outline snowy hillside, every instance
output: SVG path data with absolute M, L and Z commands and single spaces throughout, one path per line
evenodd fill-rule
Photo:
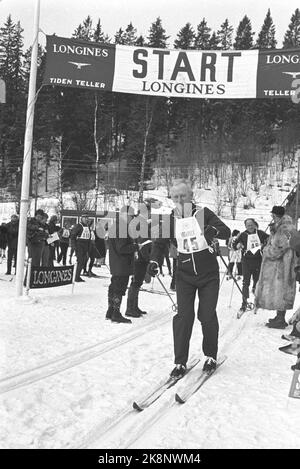
M 289 367 L 295 363 L 295 357 L 278 351 L 279 346 L 285 345 L 281 337 L 282 331 L 264 327 L 267 319 L 273 316 L 272 312 L 259 310 L 257 316 L 248 311 L 239 321 L 235 316 L 241 304 L 241 295 L 232 282 L 224 279 L 224 265 L 220 262 L 221 286 L 218 307 L 220 326 L 220 355 L 227 354 L 227 360 L 211 379 L 183 406 L 174 402 L 174 393 L 181 389 L 182 383 L 169 390 L 150 408 L 139 414 L 132 409 L 132 402 L 141 398 L 169 373 L 173 366 L 172 314 L 171 303 L 167 296 L 149 292 L 140 292 L 141 306 L 149 312 L 145 317 L 134 319 L 132 325 L 114 324 L 105 320 L 109 272 L 105 266 L 93 269 L 102 278 L 88 278 L 84 284 L 76 284 L 73 296 L 70 286 L 31 291 L 32 301 L 15 299 L 15 279 L 4 275 L 6 263 L 0 265 L 1 326 L 0 339 L 0 448 L 179 448 L 300 448 L 299 400 L 287 398 L 293 373 Z M 238 205 L 236 220 L 230 219 L 230 207 L 226 204 L 221 217 L 230 228 L 244 229 L 243 220 L 253 216 L 264 230 L 270 221 L 270 207 L 283 201 L 290 186 L 282 190 L 295 177 L 295 169 L 285 170 L 279 186 L 270 187 L 270 180 L 255 197 L 255 207 L 245 210 L 242 198 Z M 212 184 L 211 190 L 201 189 L 195 191 L 195 201 L 215 210 L 215 188 Z M 195 322 L 191 344 L 190 358 L 201 357 L 201 326 Z M 161 200 L 164 212 L 169 212 L 172 206 L 166 188 L 145 193 Z M 1 205 L 2 221 L 14 212 L 14 206 Z M 55 200 L 43 201 L 50 213 L 55 210 Z M 192 384 L 197 378 L 197 368 L 186 377 Z M 163 279 L 168 288 L 171 281 L 167 274 Z M 294 309 L 300 305 L 300 296 L 298 292 Z M 162 290 L 155 279 L 154 290 Z M 124 313 L 126 304 L 125 298 L 122 307 Z M 151 283 L 144 287 L 151 291 Z
M 1 448 L 222 448 L 298 448 L 300 443 L 299 400 L 287 398 L 292 376 L 291 366 L 296 358 L 278 351 L 283 342 L 280 330 L 271 330 L 264 325 L 271 312 L 261 311 L 257 315 L 247 312 L 240 320 L 236 319 L 236 312 L 242 300 L 235 286 L 230 308 L 232 282 L 222 280 L 218 310 L 220 325 L 220 354 L 226 354 L 228 359 L 216 374 L 183 406 L 174 402 L 174 393 L 180 390 L 181 383 L 170 390 L 150 408 L 139 414 L 132 410 L 132 402 L 142 397 L 171 370 L 173 359 L 171 302 L 166 296 L 141 291 L 141 306 L 149 312 L 145 317 L 133 320 L 133 325 L 112 324 L 104 319 L 107 305 L 108 270 L 103 267 L 94 270 L 105 278 L 87 279 L 85 284 L 76 284 L 73 296 L 70 286 L 32 292 L 35 302 L 14 299 L 14 282 L 5 281 L 3 263 L 0 267 L 1 321 L 0 442 Z M 201 326 L 196 322 L 193 333 L 190 357 L 201 356 Z M 185 379 L 196 380 L 196 370 Z M 164 281 L 168 287 L 170 279 L 166 274 Z M 300 302 L 299 294 L 295 305 Z M 155 283 L 155 289 L 161 288 Z

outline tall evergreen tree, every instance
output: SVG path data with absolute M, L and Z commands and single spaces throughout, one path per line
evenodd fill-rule
M 110 37 L 102 31 L 102 27 L 101 23 L 100 18 L 99 18 L 96 26 L 92 34 L 92 40 L 99 43 L 109 43 L 110 41 Z
M 220 30 L 217 31 L 217 36 L 218 34 L 220 48 L 223 50 L 227 50 L 231 48 L 232 48 L 232 44 L 233 40 L 232 38 L 233 34 L 233 28 L 229 23 L 228 19 L 226 19 L 221 25 Z
M 22 163 L 26 105 L 26 100 L 24 78 L 24 71 L 22 67 L 23 59 L 23 32 L 20 23 L 15 24 L 9 15 L 4 25 L 0 29 L 0 48 L 3 52 L 3 59 L 0 65 L 0 76 L 6 81 L 6 104 L 0 108 L 0 139 L 1 185 L 10 184 L 11 190 L 15 192 L 18 188 L 16 186 L 19 181 L 16 180 L 17 169 L 21 167 Z
M 126 36 L 124 30 L 121 28 L 119 28 L 119 29 L 116 33 L 114 37 L 115 43 L 115 44 L 119 44 L 122 45 L 126 44 Z
M 141 34 L 137 39 L 136 41 L 136 45 L 142 47 L 146 45 L 146 43 L 145 39 Z
M 162 18 L 158 17 L 155 22 L 153 22 L 150 28 L 149 33 L 147 39 L 147 44 L 149 47 L 158 48 L 166 48 L 167 46 L 167 40 L 171 37 L 166 35 L 166 30 L 163 28 L 161 19 Z
M 128 45 L 135 45 L 137 40 L 137 30 L 132 24 L 132 22 L 130 22 L 125 31 L 125 43 Z
M 288 29 L 285 34 L 283 44 L 283 48 L 290 48 L 299 47 L 300 43 L 300 10 L 297 8 L 291 18 L 291 21 L 289 25 Z
M 238 50 L 244 50 L 251 49 L 253 46 L 253 38 L 254 32 L 252 32 L 252 27 L 250 19 L 249 19 L 246 14 L 239 24 L 237 31 L 235 40 L 234 44 L 234 48 Z
M 273 20 L 271 16 L 270 9 L 268 9 L 261 31 L 260 30 L 256 44 L 256 46 L 260 49 L 272 49 L 276 48 L 276 46 L 277 42 L 275 38 L 275 24 L 274 26 Z
M 201 22 L 197 27 L 197 31 L 195 41 L 195 49 L 202 50 L 206 50 L 210 49 L 210 44 L 211 28 L 208 27 L 205 18 L 204 17 L 202 21 Z
M 218 36 L 216 32 L 213 32 L 209 41 L 209 47 L 211 50 L 215 50 L 219 49 L 219 45 L 220 41 Z
M 185 50 L 194 48 L 195 37 L 195 33 L 193 28 L 191 24 L 189 22 L 178 32 L 177 37 L 174 42 L 174 47 L 177 49 L 181 49 Z
M 92 41 L 94 32 L 91 17 L 88 15 L 86 19 L 81 23 L 79 25 L 75 30 L 73 34 L 73 37 L 77 39 L 87 40 L 88 41 Z

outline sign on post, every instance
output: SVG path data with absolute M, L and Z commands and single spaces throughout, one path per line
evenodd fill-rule
M 49 267 L 32 267 L 30 273 L 29 289 L 38 288 L 47 288 L 68 285 L 73 283 L 74 264 L 69 266 Z

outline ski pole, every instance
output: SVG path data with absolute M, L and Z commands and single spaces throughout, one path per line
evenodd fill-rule
M 236 285 L 238 289 L 242 295 L 243 301 L 244 299 L 247 303 L 247 306 L 252 309 L 253 308 L 253 304 L 247 301 L 247 298 L 244 298 L 243 292 L 242 291 L 236 279 L 233 276 L 233 280 Z M 228 270 L 228 267 L 223 257 L 220 252 L 219 250 L 218 253 L 223 263 L 226 267 Z
M 175 312 L 177 312 L 178 308 L 176 303 L 174 301 L 170 294 L 167 290 L 164 284 L 160 278 L 159 274 L 156 275 L 156 276 L 161 285 L 169 298 L 171 300 L 172 304 L 172 310 Z

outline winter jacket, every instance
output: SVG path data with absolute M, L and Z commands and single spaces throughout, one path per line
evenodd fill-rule
M 247 250 L 248 238 L 248 236 L 251 234 L 246 230 L 236 237 L 236 238 L 232 243 L 232 248 L 235 249 L 239 249 L 241 245 L 242 251 L 242 257 L 245 259 L 261 259 L 262 254 L 262 250 L 267 241 L 269 237 L 265 232 L 260 230 L 256 230 L 255 232 L 258 236 L 262 247 L 263 248 L 257 251 L 258 252 L 253 253 Z
M 0 249 L 6 249 L 7 245 L 7 228 L 6 224 L 2 223 L 0 227 Z
M 256 303 L 257 307 L 269 310 L 279 310 L 281 311 L 293 308 L 296 290 L 296 277 L 295 268 L 297 261 L 296 252 L 291 248 L 289 243 L 290 233 L 294 227 L 290 216 L 284 215 L 276 226 L 274 231 L 269 238 L 266 246 L 263 251 L 262 263 L 258 283 L 256 289 Z
M 209 273 L 218 273 L 219 267 L 216 257 L 216 254 L 212 246 L 212 240 L 207 238 L 208 248 L 201 251 L 189 253 L 178 253 L 178 272 L 183 271 L 188 274 L 193 276 L 197 275 L 201 275 Z M 230 235 L 230 230 L 211 210 L 206 207 L 203 208 L 192 204 L 192 216 L 195 216 L 198 223 L 205 237 L 205 231 L 209 226 L 215 228 L 215 238 L 223 239 L 227 240 Z M 173 210 L 170 216 L 170 237 L 157 239 L 154 241 L 151 255 L 151 259 L 162 265 L 165 248 L 169 243 L 169 241 L 177 247 L 177 242 L 175 238 L 175 227 L 177 216 Z
M 58 232 L 60 240 L 59 243 L 61 244 L 65 244 L 69 245 L 70 234 L 70 230 L 66 228 L 60 228 Z
M 49 235 L 47 231 L 47 226 L 40 223 L 37 219 L 33 217 L 28 220 L 27 225 L 27 242 L 31 244 L 44 244 Z
M 12 248 L 16 248 L 17 246 L 18 241 L 19 221 L 15 221 L 17 222 L 10 222 L 6 225 L 7 233 L 7 239 L 8 247 Z
M 133 270 L 135 255 L 138 249 L 137 244 L 128 234 L 126 238 L 122 238 L 115 236 L 110 236 L 108 242 L 109 240 L 109 262 L 111 274 L 115 276 L 129 276 L 133 274 Z M 118 232 L 113 224 L 111 228 L 111 233 Z M 121 220 L 119 223 L 123 223 Z M 125 232 L 123 228 L 122 232 Z
M 73 227 L 70 234 L 71 246 L 72 248 L 76 248 L 77 246 L 82 245 L 88 247 L 90 240 L 91 237 L 90 228 L 82 223 L 79 223 Z M 84 233 L 85 232 L 87 233 L 86 237 L 83 237 Z

